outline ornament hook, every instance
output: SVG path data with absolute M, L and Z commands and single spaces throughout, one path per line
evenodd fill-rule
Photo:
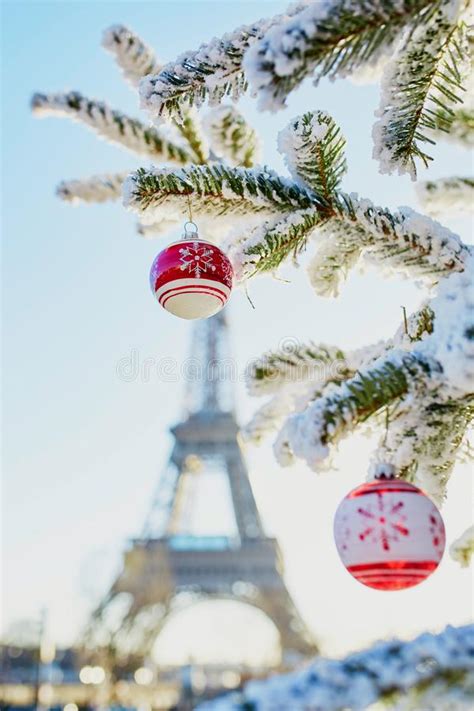
M 186 237 L 189 235 L 197 235 L 198 233 L 198 228 L 195 222 L 191 220 L 188 220 L 184 225 L 184 236 Z

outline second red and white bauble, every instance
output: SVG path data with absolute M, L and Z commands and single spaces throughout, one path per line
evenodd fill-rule
M 181 318 L 188 319 L 208 318 L 218 312 L 225 304 L 230 296 L 233 280 L 233 268 L 227 256 L 214 244 L 196 237 L 186 238 L 171 244 L 156 257 L 152 265 L 150 275 L 150 283 L 152 290 L 160 304 L 168 311 Z
M 343 564 L 358 581 L 370 587 L 381 590 L 398 590 L 414 586 L 426 579 L 439 565 L 445 549 L 445 529 L 441 515 L 431 500 L 418 488 L 402 480 L 390 479 L 375 481 L 361 485 L 349 493 L 340 504 L 335 515 L 334 526 L 335 543 Z

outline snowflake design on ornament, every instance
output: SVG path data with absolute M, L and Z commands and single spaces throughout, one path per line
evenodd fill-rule
M 181 263 L 180 270 L 187 271 L 195 277 L 199 279 L 202 274 L 216 271 L 216 266 L 213 261 L 214 250 L 197 242 L 191 244 L 179 249 L 181 255 L 180 259 Z
M 442 520 L 438 517 L 433 514 L 429 514 L 429 528 L 432 539 L 433 546 L 438 552 L 442 552 L 444 550 L 445 540 L 445 535 L 444 526 Z
M 233 271 L 232 266 L 227 259 L 223 259 L 221 264 L 222 270 L 222 281 L 230 288 L 232 287 L 233 275 Z
M 401 501 L 393 503 L 390 500 L 386 501 L 382 493 L 376 493 L 377 501 L 372 505 L 370 504 L 365 507 L 360 507 L 356 510 L 360 517 L 365 521 L 366 525 L 357 535 L 362 542 L 368 540 L 373 543 L 379 542 L 384 551 L 390 550 L 390 544 L 399 541 L 401 536 L 409 536 L 409 530 L 406 526 L 406 517 L 402 512 L 405 504 Z

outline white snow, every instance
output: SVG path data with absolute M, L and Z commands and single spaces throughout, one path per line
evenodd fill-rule
M 450 554 L 453 559 L 460 563 L 462 567 L 467 567 L 470 563 L 471 559 L 474 554 L 474 525 L 472 525 L 457 539 L 452 544 L 450 548 Z
M 100 137 L 126 148 L 135 153 L 145 156 L 161 157 L 164 161 L 173 160 L 170 149 L 170 145 L 165 136 L 156 129 L 147 127 L 138 120 L 132 119 L 118 111 L 111 108 L 104 102 L 89 99 L 76 92 L 70 92 L 63 94 L 37 94 L 33 97 L 32 104 L 33 111 L 38 117 L 51 116 L 66 116 L 77 122 L 83 123 L 91 129 Z M 152 139 L 157 138 L 156 144 Z M 147 132 L 148 141 L 145 136 Z
M 87 179 L 62 181 L 58 186 L 56 191 L 58 196 L 63 200 L 70 203 L 75 204 L 86 202 L 102 203 L 108 201 L 117 200 L 121 197 L 122 191 L 122 185 L 128 174 L 126 173 L 119 173 L 115 174 L 108 174 L 93 176 Z
M 207 134 L 212 146 L 213 153 L 219 158 L 224 158 L 226 163 L 234 166 L 243 164 L 249 151 L 252 153 L 252 163 L 255 164 L 259 162 L 261 155 L 261 144 L 255 131 L 248 125 L 240 112 L 233 105 L 221 105 L 211 109 L 203 118 L 203 129 Z
M 439 634 L 424 633 L 412 641 L 397 641 L 379 642 L 368 650 L 352 654 L 342 660 L 316 659 L 306 668 L 286 675 L 277 675 L 264 680 L 247 682 L 242 693 L 232 694 L 198 706 L 196 711 L 243 711 L 245 702 L 257 711 L 341 711 L 347 709 L 362 711 L 378 701 L 385 692 L 399 692 L 394 700 L 398 711 L 422 711 L 468 711 L 474 677 L 474 624 L 458 628 L 448 627 Z M 459 681 L 454 684 L 444 683 L 445 675 L 460 672 Z M 467 675 L 463 681 L 462 672 Z
M 262 19 L 250 25 L 244 25 L 220 37 L 214 37 L 210 42 L 203 44 L 196 51 L 190 50 L 183 53 L 174 61 L 164 66 L 160 72 L 144 78 L 140 84 L 141 105 L 155 119 L 162 115 L 172 115 L 179 120 L 179 111 L 169 105 L 170 100 L 175 100 L 182 104 L 200 106 L 207 100 L 211 106 L 219 103 L 225 94 L 235 102 L 245 90 L 246 82 L 242 69 L 242 59 L 245 51 L 271 27 L 282 22 L 308 4 L 309 0 L 304 0 L 291 6 L 286 14 L 267 19 Z
M 416 186 L 417 197 L 424 211 L 433 216 L 448 214 L 453 215 L 472 214 L 474 211 L 474 180 L 467 178 L 453 177 L 451 178 L 443 178 L 433 181 L 429 181 L 419 182 Z
M 131 30 L 125 26 L 121 25 L 113 25 L 104 31 L 102 39 L 102 46 L 115 57 L 117 63 L 122 70 L 123 75 L 127 82 L 134 88 L 138 87 L 139 82 L 145 75 L 159 72 L 162 67 L 156 58 L 153 50 Z
M 446 38 L 458 22 L 461 9 L 464 4 L 462 0 L 453 0 L 441 3 L 428 28 L 426 23 L 421 23 L 411 33 L 408 45 L 397 59 L 387 65 L 382 78 L 380 105 L 376 114 L 379 118 L 373 128 L 373 138 L 374 142 L 373 157 L 379 161 L 379 169 L 381 173 L 409 174 L 416 181 L 416 169 L 414 160 L 403 152 L 400 156 L 398 152 L 402 143 L 407 142 L 398 125 L 406 123 L 407 105 L 406 87 L 415 80 L 425 79 L 427 90 L 423 100 L 423 109 L 438 110 L 438 101 L 447 102 L 446 96 L 437 86 L 436 71 L 447 72 L 442 63 L 448 56 L 449 47 L 446 46 Z M 462 77 L 467 78 L 469 69 L 467 38 L 465 38 L 462 49 L 466 60 L 461 60 L 456 53 L 456 65 Z M 418 124 L 415 129 L 424 130 Z M 415 136 L 412 141 L 416 143 Z

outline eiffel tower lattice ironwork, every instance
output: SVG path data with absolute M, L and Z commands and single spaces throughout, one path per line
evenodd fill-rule
M 232 366 L 227 343 L 227 327 L 224 313 L 195 325 L 191 358 L 186 363 L 193 374 L 188 385 L 187 412 L 184 420 L 171 429 L 175 441 L 167 467 L 161 479 L 141 536 L 134 540 L 124 556 L 122 569 L 104 600 L 94 613 L 88 632 L 89 643 L 97 646 L 110 644 L 133 657 L 149 655 L 156 638 L 170 614 L 180 607 L 179 598 L 184 599 L 184 604 L 204 598 L 233 599 L 258 608 L 273 622 L 279 633 L 283 659 L 314 654 L 316 646 L 294 604 L 284 581 L 281 554 L 276 539 L 265 535 L 238 440 L 238 428 L 231 399 L 232 389 L 228 371 Z M 196 491 L 216 474 L 220 474 L 226 486 L 230 514 L 235 524 L 229 535 L 216 535 L 206 531 L 198 535 L 191 530 L 193 511 L 200 504 Z M 215 501 L 207 495 L 207 508 L 214 506 L 221 513 L 224 508 L 223 500 Z M 200 519 L 206 521 L 210 514 L 201 512 Z

